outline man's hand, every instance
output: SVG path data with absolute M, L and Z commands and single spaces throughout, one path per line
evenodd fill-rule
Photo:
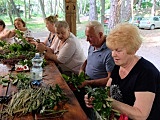
M 78 85 L 78 88 L 82 88 L 90 84 L 89 83 L 89 82 L 90 81 L 86 80 L 83 82 L 82 83 L 79 87 Z

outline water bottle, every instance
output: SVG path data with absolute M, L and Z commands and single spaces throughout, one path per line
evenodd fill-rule
M 40 55 L 40 53 L 36 53 L 34 58 L 32 60 L 31 77 L 31 84 L 36 86 L 40 86 L 42 81 L 42 77 L 43 71 L 42 67 L 43 59 Z

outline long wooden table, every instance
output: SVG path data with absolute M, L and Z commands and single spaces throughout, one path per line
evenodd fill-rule
M 53 85 L 58 84 L 67 96 L 69 99 L 69 101 L 65 104 L 65 108 L 67 108 L 68 112 L 65 112 L 63 116 L 59 118 L 45 118 L 38 116 L 40 115 L 33 114 L 29 114 L 25 116 L 19 117 L 14 118 L 14 120 L 48 120 L 87 120 L 87 116 L 86 115 L 80 106 L 76 98 L 73 93 L 68 86 L 62 77 L 61 74 L 54 63 L 50 62 L 49 63 L 44 69 L 44 73 L 43 74 L 47 75 L 43 81 L 43 82 L 52 86 L 55 86 Z M 7 87 L 2 87 L 2 85 L 0 85 L 0 96 L 8 95 L 12 92 L 16 90 L 15 87 L 10 85 L 7 90 Z M 11 69 L 10 66 L 5 65 L 1 64 L 0 65 L 0 76 L 8 74 L 10 69 Z M 4 117 L 0 115 L 0 120 L 11 120 L 8 118 L 4 118 Z M 2 112 L 3 108 L 3 106 L 1 103 L 0 105 L 0 109 Z M 14 70 L 13 72 L 15 72 Z

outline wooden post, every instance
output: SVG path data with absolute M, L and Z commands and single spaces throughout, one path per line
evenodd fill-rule
M 70 31 L 75 35 L 76 35 L 76 8 L 77 0 L 65 0 L 65 9 L 66 15 L 65 13 L 65 18 L 68 23 L 70 27 Z

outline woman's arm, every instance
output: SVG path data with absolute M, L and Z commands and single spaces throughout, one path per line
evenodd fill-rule
M 48 37 L 44 40 L 43 44 L 44 43 L 46 45 L 47 45 Z
M 85 69 L 87 64 L 87 60 L 85 60 L 85 61 L 82 65 L 80 69 L 79 74 L 82 72 L 85 72 Z
M 49 47 L 47 47 L 43 42 L 37 43 L 39 42 L 34 42 L 35 46 L 36 44 L 36 48 L 39 52 L 43 53 L 44 51 L 48 52 L 52 52 L 53 54 L 53 50 Z
M 136 101 L 135 102 L 133 106 L 133 107 L 118 101 L 113 99 L 112 106 L 112 107 L 120 112 L 120 113 L 125 114 L 130 118 L 134 120 L 146 120 L 149 115 L 149 114 L 151 110 L 152 106 L 155 96 L 155 94 L 151 92 L 147 92 L 148 91 L 144 92 L 135 92 Z
M 104 86 L 108 83 L 106 82 L 110 79 L 107 77 L 105 78 L 98 79 L 92 80 L 86 80 L 81 84 L 83 85 L 79 86 L 81 88 L 85 86 L 98 86 L 96 87 L 100 86 Z
M 62 64 L 57 58 L 57 57 L 53 52 L 49 50 L 49 52 L 48 50 L 45 54 L 45 58 L 48 59 L 53 60 L 55 63 Z
M 0 36 L 0 39 L 3 40 L 7 38 L 11 38 L 16 35 L 15 34 L 14 30 L 10 31 L 11 30 L 7 30 L 4 34 Z

